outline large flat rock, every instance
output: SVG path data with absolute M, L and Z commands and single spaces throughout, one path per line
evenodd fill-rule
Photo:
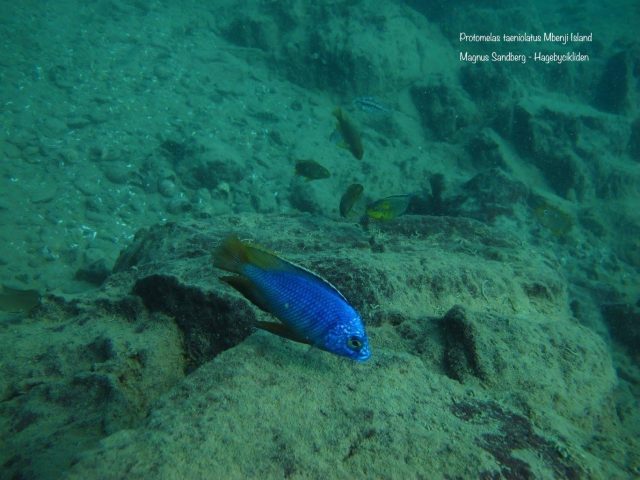
M 433 471 L 454 477 L 557 478 L 588 478 L 590 474 L 621 473 L 615 463 L 587 449 L 595 432 L 616 425 L 611 397 L 616 382 L 609 352 L 600 337 L 571 319 L 565 282 L 549 252 L 527 246 L 513 235 L 469 219 L 442 217 L 407 217 L 364 229 L 358 225 L 310 217 L 243 215 L 216 218 L 216 222 L 192 222 L 159 225 L 139 232 L 129 248 L 123 251 L 109 280 L 96 292 L 76 297 L 49 297 L 35 314 L 44 335 L 28 336 L 31 324 L 15 323 L 2 332 L 14 339 L 3 363 L 5 430 L 12 433 L 2 462 L 13 472 L 46 479 L 52 468 L 60 474 L 73 464 L 69 478 L 138 478 L 345 477 L 417 477 Z M 210 251 L 231 232 L 261 244 L 327 277 L 360 310 L 370 335 L 373 359 L 361 365 L 253 329 L 253 322 L 269 317 L 216 278 L 222 274 L 211 266 Z M 19 351 L 39 352 L 28 367 Z M 21 453 L 27 446 L 33 452 L 28 462 Z M 78 452 L 78 437 L 86 448 Z

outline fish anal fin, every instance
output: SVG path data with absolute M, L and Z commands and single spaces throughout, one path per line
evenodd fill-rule
M 256 327 L 274 334 L 293 341 L 304 344 L 311 345 L 311 343 L 307 339 L 303 338 L 291 329 L 284 324 L 277 322 L 269 322 L 259 321 L 256 323 Z

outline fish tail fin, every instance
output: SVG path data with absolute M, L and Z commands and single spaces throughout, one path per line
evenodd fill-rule
M 332 113 L 338 120 L 342 119 L 343 115 L 343 113 L 341 107 L 335 107 Z
M 225 239 L 221 245 L 213 252 L 213 265 L 220 269 L 235 273 L 242 273 L 242 268 L 247 262 L 247 257 L 246 246 L 236 235 L 231 235 Z
M 262 269 L 272 269 L 277 267 L 284 262 L 275 255 L 242 242 L 237 236 L 231 235 L 225 239 L 221 245 L 213 252 L 213 265 L 218 268 L 234 273 L 243 274 L 243 270 L 246 265 L 252 265 Z

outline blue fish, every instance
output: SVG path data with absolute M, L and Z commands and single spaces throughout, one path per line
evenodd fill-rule
M 376 97 L 370 96 L 363 96 L 357 97 L 352 102 L 354 106 L 360 110 L 369 114 L 386 116 L 391 114 L 392 110 L 379 101 Z
M 258 322 L 258 327 L 291 340 L 312 345 L 326 351 L 358 361 L 366 361 L 371 355 L 367 336 L 360 316 L 339 291 L 328 282 L 317 275 L 260 248 L 248 245 L 234 236 L 229 236 L 213 254 L 213 263 L 215 267 L 237 274 L 221 278 L 260 308 L 278 318 L 281 322 Z

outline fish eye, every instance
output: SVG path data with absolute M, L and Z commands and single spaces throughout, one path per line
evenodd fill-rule
M 347 342 L 347 346 L 351 349 L 356 351 L 361 349 L 363 345 L 363 344 L 362 340 L 358 337 L 354 336 L 350 336 Z

